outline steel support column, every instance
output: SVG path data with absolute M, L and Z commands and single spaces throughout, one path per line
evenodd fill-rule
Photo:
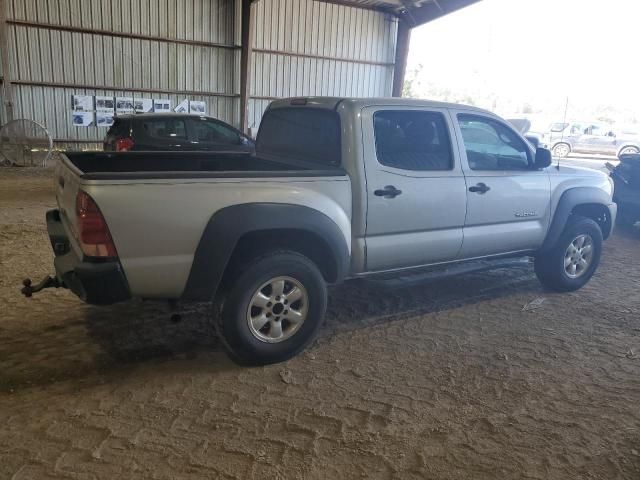
M 393 97 L 401 97 L 403 88 L 410 42 L 411 30 L 410 26 L 402 19 L 398 19 L 398 25 L 395 55 L 395 61 L 393 77 L 392 93 Z
M 8 28 L 6 16 L 7 8 L 6 0 L 0 0 L 0 52 L 2 68 L 2 93 L 6 114 L 6 121 L 10 121 L 13 120 L 13 108 L 14 104 L 12 81 L 9 58 L 10 56 L 8 41 Z
M 240 129 L 247 134 L 248 130 L 248 104 L 250 95 L 251 73 L 251 62 L 253 38 L 255 19 L 255 10 L 253 7 L 254 0 L 242 0 L 241 11 L 241 37 L 240 82 Z

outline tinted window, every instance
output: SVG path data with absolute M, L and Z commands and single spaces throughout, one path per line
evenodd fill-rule
M 433 112 L 411 111 L 380 111 L 374 114 L 374 129 L 378 162 L 384 165 L 405 170 L 421 171 L 450 170 L 453 166 L 451 145 L 445 120 L 442 114 Z
M 142 124 L 143 129 L 146 135 L 152 138 L 167 140 L 176 139 L 186 139 L 186 131 L 185 124 L 183 119 L 166 118 L 164 119 L 145 120 Z
M 469 167 L 474 170 L 525 170 L 530 168 L 529 149 L 526 144 L 514 131 L 497 121 L 483 117 L 471 115 L 457 115 L 466 151 Z
M 336 111 L 318 108 L 292 107 L 290 108 L 279 108 L 266 111 L 261 123 L 257 140 L 256 151 L 261 154 L 272 154 L 295 160 L 309 161 L 317 164 L 335 166 L 340 165 L 340 153 L 341 149 L 340 136 L 340 121 Z
M 240 144 L 240 138 L 237 132 L 231 128 L 215 121 L 204 119 L 192 119 L 190 124 L 194 127 L 192 133 L 194 141 L 219 144 L 236 145 Z
M 609 129 L 599 125 L 591 125 L 586 133 L 591 135 L 598 136 L 607 136 L 609 132 Z
M 109 129 L 106 136 L 112 136 L 120 138 L 121 137 L 126 137 L 130 135 L 130 131 L 129 121 L 123 119 L 119 119 L 116 117 L 113 124 Z

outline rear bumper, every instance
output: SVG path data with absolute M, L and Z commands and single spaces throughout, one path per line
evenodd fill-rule
M 77 255 L 71 246 L 70 240 L 63 226 L 59 210 L 47 211 L 46 220 L 48 233 L 55 256 L 54 263 L 57 278 L 69 289 L 86 303 L 98 305 L 107 305 L 127 300 L 131 297 L 127 281 L 119 261 L 87 261 Z

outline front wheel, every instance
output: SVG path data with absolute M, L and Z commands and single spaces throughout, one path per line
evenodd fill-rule
M 622 149 L 621 150 L 618 156 L 619 157 L 623 155 L 636 154 L 640 153 L 640 151 L 638 148 L 631 146 L 629 146 Z
M 218 331 L 233 358 L 243 364 L 263 365 L 287 360 L 303 350 L 313 341 L 324 318 L 327 301 L 327 288 L 322 274 L 313 262 L 299 253 L 290 251 L 279 251 L 270 253 L 245 263 L 241 273 L 236 277 L 223 304 L 222 313 L 216 319 Z
M 552 152 L 554 157 L 561 158 L 567 157 L 571 151 L 571 147 L 568 144 L 564 143 L 559 143 L 553 147 Z
M 574 291 L 585 285 L 590 279 L 599 265 L 603 242 L 601 229 L 595 221 L 589 218 L 578 216 L 572 216 L 559 239 L 553 247 L 547 251 L 539 253 L 535 260 L 535 271 L 538 278 L 544 286 L 558 292 Z

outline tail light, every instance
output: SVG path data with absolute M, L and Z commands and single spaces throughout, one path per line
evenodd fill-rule
M 80 245 L 83 252 L 86 256 L 107 258 L 112 257 L 117 257 L 117 253 L 106 222 L 96 203 L 86 192 L 79 190 L 76 199 L 76 211 Z
M 116 151 L 119 152 L 124 152 L 132 150 L 134 146 L 134 142 L 132 138 L 128 137 L 124 137 L 124 138 L 117 139 L 115 143 Z

